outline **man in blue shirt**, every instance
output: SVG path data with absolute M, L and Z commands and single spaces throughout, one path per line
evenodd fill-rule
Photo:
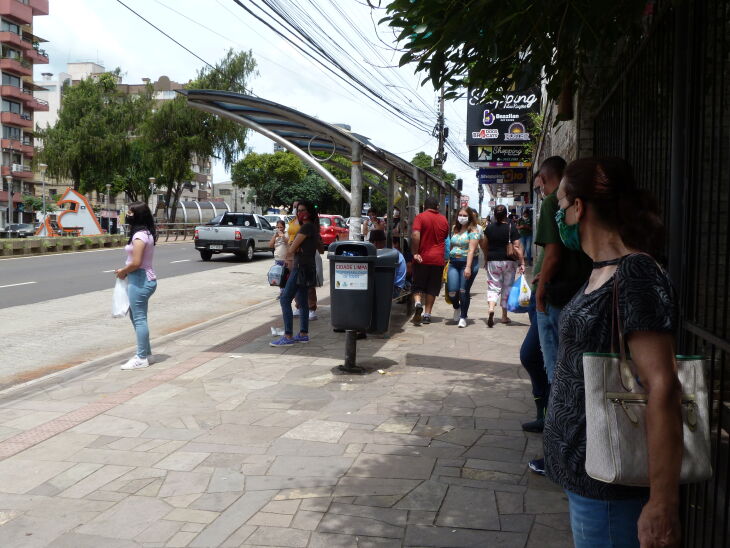
M 394 280 L 394 296 L 398 295 L 406 284 L 406 273 L 407 269 L 405 259 L 400 251 L 396 250 L 398 253 L 398 266 L 397 264 Z M 382 230 L 375 230 L 371 231 L 371 237 L 370 241 L 374 244 L 377 249 L 381 249 L 385 248 L 386 240 L 386 233 Z

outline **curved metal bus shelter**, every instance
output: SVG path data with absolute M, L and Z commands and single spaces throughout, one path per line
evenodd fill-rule
M 188 104 L 194 108 L 232 120 L 269 138 L 300 158 L 309 165 L 338 191 L 350 204 L 350 216 L 354 218 L 350 225 L 350 239 L 360 239 L 361 225 L 363 170 L 379 177 L 379 182 L 372 185 L 387 194 L 388 211 L 392 213 L 396 192 L 402 192 L 407 199 L 407 219 L 410 227 L 426 195 L 438 197 L 439 202 L 450 221 L 459 200 L 459 192 L 455 187 L 395 155 L 374 145 L 368 138 L 320 120 L 280 104 L 252 96 L 230 92 L 211 90 L 181 90 L 187 97 Z M 344 187 L 336 177 L 322 166 L 323 162 L 351 172 L 351 191 Z M 335 154 L 350 158 L 351 165 L 347 166 L 334 160 Z M 388 231 L 388 245 L 391 245 L 391 223 L 387 223 Z M 313 157 L 312 152 L 325 153 L 324 157 Z

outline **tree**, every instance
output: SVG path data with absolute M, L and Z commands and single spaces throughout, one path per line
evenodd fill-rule
M 423 82 L 431 81 L 436 89 L 445 88 L 447 98 L 461 97 L 469 86 L 489 90 L 492 99 L 513 88 L 524 89 L 540 83 L 542 70 L 549 97 L 554 99 L 561 95 L 568 105 L 576 82 L 585 82 L 586 67 L 595 67 L 600 74 L 619 51 L 631 51 L 641 38 L 647 0 L 556 0 L 549 2 L 537 0 L 514 0 L 507 2 L 417 2 L 410 0 L 393 0 L 388 6 L 388 15 L 382 20 L 400 31 L 398 39 L 405 51 L 400 60 L 400 65 L 415 62 L 417 71 L 424 71 L 427 75 Z
M 166 202 L 170 208 L 169 220 L 174 223 L 179 198 L 184 185 L 192 179 L 191 160 L 194 155 L 200 158 L 217 157 L 229 169 L 245 149 L 247 130 L 239 124 L 194 109 L 186 104 L 185 96 L 179 96 L 172 100 L 162 103 L 146 121 L 141 131 L 145 144 L 143 148 L 149 155 L 152 165 L 156 166 L 153 174 L 156 178 L 158 187 L 166 187 Z M 187 85 L 187 89 L 215 89 L 239 92 L 246 92 L 246 82 L 255 71 L 256 63 L 251 52 L 236 52 L 229 50 L 225 58 L 212 68 L 205 67 L 199 71 L 198 78 Z
M 433 158 L 429 155 L 421 151 L 416 154 L 410 162 L 420 168 L 421 168 L 447 183 L 453 184 L 456 178 L 455 174 L 446 171 L 441 167 L 433 167 Z
M 245 157 L 233 165 L 231 172 L 231 177 L 234 184 L 241 187 L 250 187 L 255 190 L 259 203 L 268 205 L 292 203 L 293 197 L 302 198 L 298 194 L 301 184 L 307 173 L 301 161 L 293 154 L 282 151 L 278 151 L 272 154 L 249 152 Z
M 65 88 L 59 112 L 59 118 L 54 126 L 39 129 L 36 134 L 44 146 L 39 152 L 37 162 L 48 164 L 47 172 L 48 177 L 72 179 L 74 189 L 85 193 L 91 190 L 101 191 L 130 161 L 130 144 L 137 129 L 149 110 L 151 103 L 151 86 L 142 95 L 133 97 L 120 93 L 116 87 L 121 69 L 82 80 L 76 85 Z

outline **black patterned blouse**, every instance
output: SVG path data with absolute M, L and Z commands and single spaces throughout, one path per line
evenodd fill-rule
M 544 431 L 544 446 L 547 477 L 564 488 L 581 496 L 602 500 L 631 498 L 648 495 L 648 489 L 604 483 L 590 478 L 585 471 L 586 442 L 585 395 L 582 356 L 584 352 L 611 352 L 611 337 L 613 278 L 586 296 L 584 285 L 563 310 L 560 318 L 559 349 Z M 676 308 L 672 286 L 667 274 L 648 255 L 627 255 L 616 268 L 619 278 L 619 307 L 625 335 L 637 331 L 674 332 L 676 320 Z

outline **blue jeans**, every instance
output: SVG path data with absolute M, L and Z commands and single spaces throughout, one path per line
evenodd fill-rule
M 533 235 L 532 234 L 525 236 L 520 236 L 520 240 L 523 248 L 526 260 L 532 261 L 532 249 Z
M 544 364 L 547 375 L 548 381 L 552 385 L 557 356 L 559 340 L 559 322 L 561 309 L 546 303 L 546 308 L 545 312 L 537 311 L 537 322 L 539 334 L 539 340 L 542 351 Z
M 640 498 L 608 501 L 588 498 L 566 491 L 569 501 L 571 525 L 575 548 L 639 548 L 637 524 L 641 511 L 647 501 L 645 497 Z
M 128 282 L 128 294 L 130 306 L 129 310 L 131 319 L 136 335 L 137 350 L 136 355 L 140 358 L 146 358 L 151 354 L 151 350 L 147 317 L 149 299 L 155 291 L 157 286 L 157 282 L 148 280 L 144 269 L 138 269 L 128 274 L 127 278 Z
M 479 261 L 475 258 L 472 263 L 471 276 L 467 279 L 464 275 L 465 268 L 467 263 L 466 259 L 450 259 L 447 275 L 447 290 L 452 302 L 454 309 L 460 309 L 460 317 L 465 320 L 468 316 L 468 311 L 471 299 L 470 290 L 472 286 L 479 269 Z
M 536 313 L 535 297 L 533 293 L 528 311 L 528 315 L 530 320 L 530 326 L 521 346 L 520 351 L 520 360 L 523 366 L 529 375 L 531 380 L 533 397 L 547 399 L 550 388 L 546 374 L 540 343 Z
M 290 275 L 284 288 L 280 296 L 280 304 L 283 315 L 285 335 L 289 336 L 293 335 L 293 315 L 292 302 L 295 297 L 302 303 L 307 303 L 308 288 L 297 285 L 298 270 L 295 266 L 291 271 Z M 301 309 L 299 317 L 301 333 L 308 333 L 308 325 L 309 321 L 308 308 Z

